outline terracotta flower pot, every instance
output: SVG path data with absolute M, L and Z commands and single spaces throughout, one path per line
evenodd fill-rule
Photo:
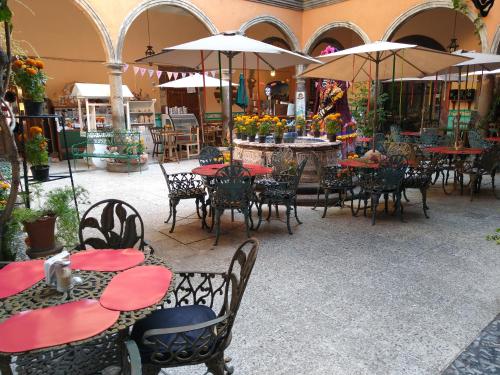
M 25 230 L 28 235 L 28 241 L 27 241 L 29 248 L 27 252 L 30 258 L 36 258 L 57 253 L 63 248 L 55 243 L 55 231 L 56 215 L 46 215 L 33 222 L 27 222 L 23 223 Z
M 32 174 L 34 180 L 42 182 L 50 180 L 49 179 L 49 166 L 47 165 L 44 165 L 40 166 L 32 166 L 30 167 Z

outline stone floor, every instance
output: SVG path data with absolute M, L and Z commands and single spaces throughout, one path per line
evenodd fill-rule
M 484 239 L 500 225 L 500 203 L 486 189 L 471 203 L 468 196 L 452 195 L 447 197 L 437 185 L 429 191 L 430 220 L 423 217 L 419 194 L 409 194 L 411 203 L 405 205 L 405 223 L 390 215 L 378 214 L 376 226 L 371 226 L 369 218 L 352 216 L 349 209 L 330 208 L 326 218 L 322 220 L 320 210 L 314 211 L 307 207 L 299 207 L 299 215 L 304 224 L 293 226 L 294 235 L 289 235 L 283 222 L 275 218 L 254 234 L 261 242 L 260 252 L 233 330 L 233 342 L 227 351 L 238 374 L 252 375 L 263 374 L 283 375 L 368 374 L 439 374 L 467 347 L 500 311 L 500 247 Z M 159 165 L 151 164 L 149 170 L 133 174 L 112 174 L 102 170 L 88 170 L 80 165 L 74 182 L 90 190 L 92 203 L 105 198 L 121 198 L 136 207 L 145 221 L 147 239 L 159 253 L 167 259 L 175 270 L 225 270 L 236 247 L 245 237 L 240 218 L 234 223 L 226 219 L 219 247 L 213 247 L 213 235 L 202 231 L 199 220 L 194 217 L 194 202 L 181 203 L 179 213 L 181 217 L 173 234 L 168 234 L 169 226 L 164 221 L 168 212 L 166 187 Z M 190 171 L 196 164 L 196 160 L 168 164 L 168 172 Z M 168 370 L 165 374 L 204 374 L 202 366 L 188 369 Z M 66 182 L 60 181 L 45 186 L 56 186 Z

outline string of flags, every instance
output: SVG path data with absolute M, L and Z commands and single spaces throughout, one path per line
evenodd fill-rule
M 175 80 L 179 78 L 183 78 L 197 74 L 194 72 L 178 72 L 166 71 L 144 68 L 145 67 L 132 66 L 134 75 L 139 75 L 143 77 L 147 74 L 151 79 L 155 74 L 159 80 L 163 74 L 167 74 L 168 80 Z M 212 70 L 210 71 L 205 71 L 205 74 L 208 76 L 216 77 L 218 72 L 217 70 Z M 124 64 L 123 69 L 124 74 L 130 68 L 130 64 Z

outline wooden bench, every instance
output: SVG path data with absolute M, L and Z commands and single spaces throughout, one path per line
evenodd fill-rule
M 136 161 L 140 165 L 141 156 L 144 150 L 144 144 L 141 140 L 141 133 L 138 131 L 124 130 L 111 130 L 107 131 L 86 131 L 85 140 L 86 141 L 74 144 L 71 148 L 76 171 L 76 159 L 82 158 L 87 160 L 87 164 L 89 167 L 89 158 L 112 159 L 118 161 L 123 161 L 127 163 L 127 170 L 130 170 L 130 165 L 132 161 Z M 97 151 L 91 148 L 96 145 L 106 145 L 106 151 Z

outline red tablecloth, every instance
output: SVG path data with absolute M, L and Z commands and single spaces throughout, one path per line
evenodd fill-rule
M 433 153 L 437 153 L 453 155 L 477 155 L 481 154 L 484 150 L 479 148 L 470 148 L 456 149 L 453 147 L 439 146 L 441 147 L 429 147 L 425 149 L 428 152 Z
M 418 137 L 422 134 L 420 132 L 404 131 L 399 133 L 404 136 L 413 136 Z
M 500 142 L 500 137 L 488 137 L 486 138 L 485 139 L 491 142 Z
M 125 249 L 121 250 L 109 249 L 91 249 L 78 252 L 70 256 L 71 264 L 72 269 L 108 272 L 112 272 L 121 271 L 136 266 L 144 261 L 145 257 L 143 252 L 136 249 Z
M 23 291 L 29 288 L 44 278 L 44 260 L 30 260 L 32 261 L 14 262 L 9 264 L 0 270 L 0 299 L 14 295 Z
M 346 160 L 339 160 L 338 163 L 341 167 L 348 168 L 370 168 L 375 169 L 379 168 L 379 163 L 371 162 L 370 163 L 362 161 L 355 159 L 348 159 Z
M 152 305 L 157 303 L 164 297 L 168 290 L 172 279 L 172 272 L 162 266 L 138 266 L 120 273 L 112 279 L 102 294 L 100 301 L 101 305 L 111 310 L 126 311 L 138 310 Z
M 222 168 L 228 164 L 210 164 L 208 165 L 202 166 L 192 169 L 192 173 L 207 177 L 214 177 L 218 170 Z M 243 164 L 244 168 L 248 169 L 252 177 L 259 175 L 263 175 L 268 174 L 272 172 L 272 168 L 267 167 L 255 164 Z
M 356 142 L 371 142 L 373 138 L 371 137 L 357 137 L 356 140 Z
M 25 311 L 12 316 L 0 324 L 0 352 L 9 353 L 15 353 L 44 348 L 64 344 L 89 338 L 106 330 L 118 320 L 120 312 L 107 309 L 96 300 L 88 299 L 82 300 L 36 310 Z

